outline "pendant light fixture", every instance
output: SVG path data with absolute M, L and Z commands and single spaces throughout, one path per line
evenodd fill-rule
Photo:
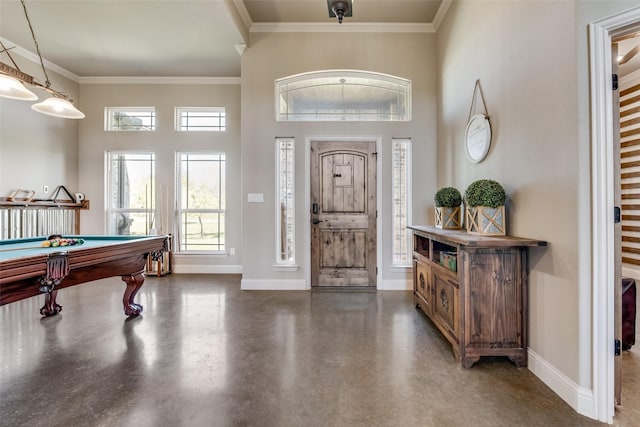
M 52 97 L 31 106 L 32 110 L 52 116 L 71 119 L 80 119 L 86 116 L 72 104 L 73 100 L 65 93 L 52 89 L 44 63 L 27 10 L 24 0 L 21 0 L 24 12 L 44 75 L 45 79 L 45 84 L 39 83 L 31 76 L 21 71 L 11 55 L 8 47 L 7 49 L 0 39 L 0 53 L 6 53 L 13 64 L 12 66 L 0 62 L 0 97 L 21 100 L 33 101 L 39 99 L 36 95 L 28 89 L 25 85 L 33 86 L 50 93 Z
M 26 88 L 19 80 L 4 74 L 0 74 L 0 96 L 12 99 L 32 101 L 39 99 L 35 94 Z

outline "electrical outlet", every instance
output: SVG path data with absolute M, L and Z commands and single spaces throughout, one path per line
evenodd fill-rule
M 48 185 L 44 185 L 43 188 L 43 192 L 44 194 L 48 194 L 49 193 L 49 189 Z
M 229 250 L 229 254 L 230 256 L 234 256 L 235 254 L 235 248 L 230 248 Z

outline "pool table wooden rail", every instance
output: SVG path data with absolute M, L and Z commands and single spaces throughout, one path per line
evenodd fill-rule
M 156 236 L 152 238 L 136 239 L 100 246 L 77 247 L 72 250 L 65 250 L 65 248 L 51 248 L 50 252 L 16 258 L 0 262 L 0 306 L 45 293 L 45 303 L 40 312 L 46 316 L 58 314 L 62 307 L 56 303 L 57 291 L 64 288 L 108 277 L 120 276 L 126 284 L 123 300 L 125 315 L 132 316 L 142 313 L 142 306 L 134 302 L 134 297 L 144 282 L 144 274 L 148 256 L 157 259 L 167 247 L 167 236 Z M 66 257 L 70 272 L 47 290 L 46 280 L 48 260 L 58 255 Z

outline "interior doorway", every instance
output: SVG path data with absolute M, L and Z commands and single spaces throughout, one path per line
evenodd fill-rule
M 620 253 L 618 260 L 621 272 L 620 286 L 616 290 L 616 338 L 620 340 L 621 354 L 616 357 L 615 399 L 617 403 L 616 415 L 621 411 L 627 414 L 640 406 L 640 387 L 637 380 L 640 376 L 640 350 L 635 346 L 637 297 L 636 282 L 640 283 L 640 31 L 612 38 L 613 67 L 618 77 L 617 103 L 613 110 L 619 124 L 619 134 L 618 145 L 620 157 L 619 168 L 619 179 L 621 198 L 621 237 L 615 234 Z
M 592 320 L 593 412 L 592 417 L 605 422 L 612 422 L 615 412 L 615 323 L 616 291 L 620 285 L 615 279 L 620 270 L 621 259 L 615 255 L 620 245 L 614 227 L 616 216 L 615 194 L 617 189 L 615 182 L 619 172 L 616 142 L 618 135 L 619 114 L 614 111 L 614 97 L 612 43 L 614 39 L 640 31 L 640 7 L 592 23 L 589 28 L 590 56 L 591 105 L 592 213 L 591 217 L 592 231 Z

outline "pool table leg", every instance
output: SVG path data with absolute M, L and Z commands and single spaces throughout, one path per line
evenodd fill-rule
M 45 304 L 40 310 L 40 314 L 47 317 L 56 315 L 62 310 L 62 306 L 56 303 L 57 290 L 53 290 L 53 291 L 45 293 Z
M 126 283 L 126 287 L 123 298 L 124 311 L 126 315 L 131 317 L 139 315 L 143 310 L 143 306 L 134 302 L 134 299 L 138 291 L 144 283 L 144 272 L 141 271 L 137 273 L 122 276 L 122 280 Z

